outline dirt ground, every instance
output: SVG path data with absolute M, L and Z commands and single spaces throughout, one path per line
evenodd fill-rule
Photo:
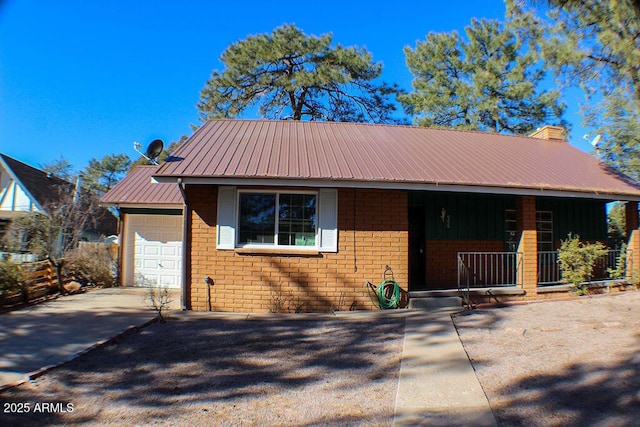
M 629 291 L 618 294 L 580 297 L 565 301 L 553 301 L 475 311 L 455 317 L 455 323 L 462 341 L 500 425 L 511 426 L 640 426 L 640 292 Z
M 292 317 L 277 319 L 237 320 L 213 319 L 195 315 L 148 327 L 118 339 L 52 371 L 30 383 L 0 393 L 0 425 L 97 425 L 346 426 L 392 426 L 403 339 L 404 318 L 299 320 Z M 453 317 L 456 327 L 500 426 L 640 426 L 640 291 L 478 310 Z M 29 404 L 28 414 L 15 414 L 20 405 Z
M 343 319 L 321 320 L 264 319 L 252 320 L 227 320 L 190 316 L 184 320 L 175 319 L 166 324 L 155 324 L 88 353 L 48 373 L 31 383 L 0 393 L 0 403 L 12 413 L 0 412 L 0 426 L 79 424 L 93 426 L 117 425 L 234 426 L 389 426 L 392 422 L 403 339 L 404 319 L 388 318 L 375 320 Z M 29 414 L 15 414 L 19 403 L 30 403 Z M 56 405 L 52 414 L 42 410 L 42 402 Z

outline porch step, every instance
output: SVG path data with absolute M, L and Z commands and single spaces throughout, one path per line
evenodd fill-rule
M 409 301 L 409 309 L 456 309 L 462 307 L 462 298 L 455 296 L 443 296 L 441 297 L 411 297 Z

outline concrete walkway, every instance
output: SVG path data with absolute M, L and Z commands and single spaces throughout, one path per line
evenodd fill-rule
M 451 314 L 461 310 L 441 308 L 433 310 L 413 310 L 406 320 L 404 344 L 396 402 L 394 426 L 497 426 L 496 422 L 487 399 L 454 327 Z
M 397 316 L 406 318 L 403 353 L 395 405 L 395 426 L 456 426 L 460 425 L 495 426 L 496 422 L 484 393 L 459 339 L 450 314 L 461 309 L 425 308 L 379 312 L 339 312 L 325 316 L 351 318 L 357 317 L 374 318 L 381 316 Z M 155 318 L 155 312 L 147 305 L 147 290 L 139 288 L 94 289 L 88 293 L 60 298 L 56 300 L 0 315 L 0 388 L 28 380 L 29 376 L 69 360 L 133 327 L 141 326 Z M 179 316 L 226 316 L 238 320 L 288 315 L 199 313 L 183 312 Z M 179 303 L 175 300 L 171 309 L 178 309 Z M 305 315 L 295 314 L 296 319 Z M 306 314 L 317 318 L 318 314 Z
M 122 333 L 131 327 L 139 326 L 155 318 L 155 313 L 146 302 L 148 291 L 142 288 L 107 288 L 91 290 L 87 293 L 63 297 L 22 309 L 0 314 L 0 389 L 6 386 L 24 381 L 29 375 L 72 359 L 78 354 Z

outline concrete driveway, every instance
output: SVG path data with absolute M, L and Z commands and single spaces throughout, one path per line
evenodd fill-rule
M 142 325 L 156 317 L 148 302 L 148 290 L 143 288 L 125 288 L 94 289 L 82 294 L 62 297 L 48 302 L 18 310 L 0 314 L 0 388 L 24 380 L 26 376 L 46 368 L 57 365 L 121 333 L 129 328 Z M 172 306 L 177 307 L 179 303 L 179 294 L 174 294 Z

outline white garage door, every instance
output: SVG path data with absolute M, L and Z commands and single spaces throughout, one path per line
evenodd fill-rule
M 129 232 L 127 236 L 134 236 L 132 244 L 133 248 L 132 273 L 134 283 L 139 286 L 160 285 L 172 288 L 180 288 L 182 271 L 182 215 L 130 215 L 128 223 Z

